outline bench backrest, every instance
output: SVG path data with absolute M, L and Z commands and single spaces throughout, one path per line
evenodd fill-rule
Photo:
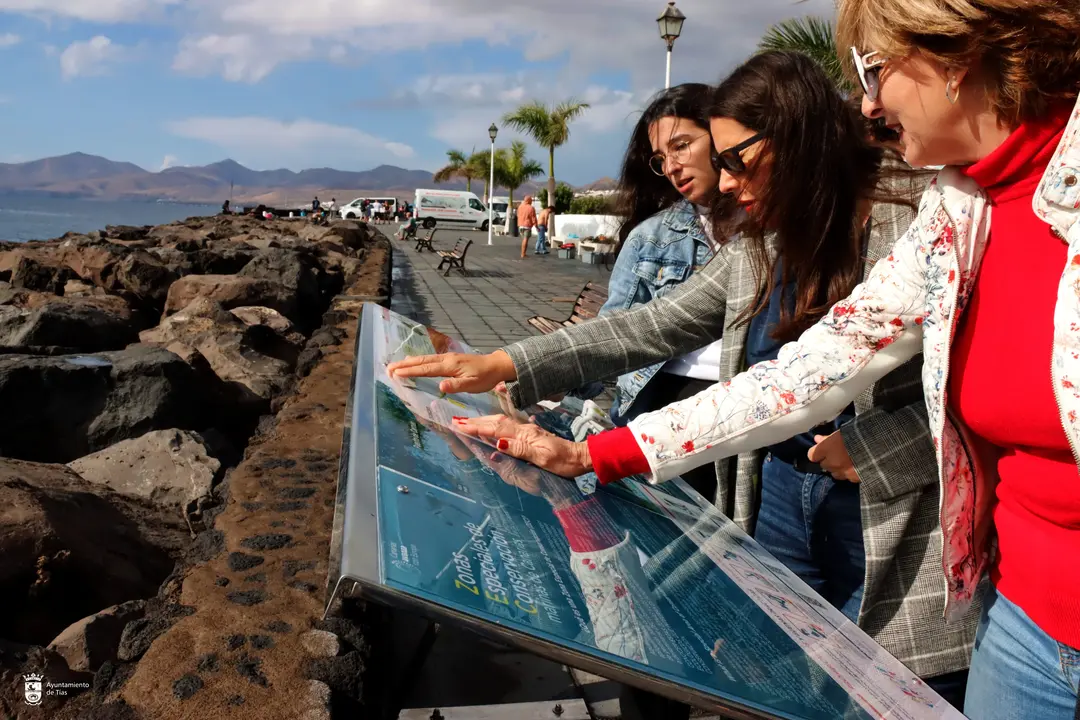
M 469 239 L 465 244 L 463 248 L 461 248 L 460 253 L 461 259 L 463 260 L 469 248 L 473 243 L 473 239 Z M 456 247 L 455 250 L 456 252 Z
M 575 302 L 575 306 L 570 318 L 570 322 L 575 323 L 583 322 L 596 317 L 608 296 L 607 287 L 589 282 L 581 292 Z

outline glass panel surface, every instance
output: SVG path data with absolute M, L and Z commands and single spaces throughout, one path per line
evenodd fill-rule
M 380 562 L 378 583 L 450 609 L 543 639 L 622 667 L 758 711 L 765 717 L 832 720 L 836 718 L 963 718 L 957 712 L 682 481 L 653 486 L 633 479 L 597 489 L 593 475 L 570 481 L 504 455 L 451 429 L 453 416 L 475 416 L 501 411 L 497 395 L 441 395 L 435 380 L 395 381 L 386 376 L 385 363 L 409 355 L 468 350 L 458 342 L 381 308 L 367 306 L 363 331 L 374 333 L 374 378 L 357 378 L 357 382 L 374 382 L 375 457 L 351 460 L 374 465 Z M 554 431 L 570 426 L 567 410 L 537 408 L 539 422 Z

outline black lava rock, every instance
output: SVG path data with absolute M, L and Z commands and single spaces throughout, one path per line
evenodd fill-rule
M 267 635 L 251 635 L 249 638 L 253 647 L 257 649 L 268 649 L 274 647 L 275 643 L 271 637 Z
M 293 539 L 291 535 L 279 533 L 272 533 L 270 534 L 258 535 L 247 538 L 241 541 L 241 545 L 246 548 L 259 551 L 274 550 L 280 549 L 285 547 L 291 543 Z
M 255 590 L 237 591 L 228 593 L 227 598 L 229 601 L 240 605 L 249 606 L 260 604 L 267 599 L 267 595 L 264 590 Z
M 293 459 L 271 458 L 261 462 L 259 467 L 266 470 L 279 469 L 287 469 L 295 467 L 297 465 L 297 461 Z
M 161 635 L 180 619 L 195 612 L 194 608 L 177 605 L 169 605 L 159 612 L 130 622 L 126 625 L 122 634 L 117 653 L 119 659 L 128 662 L 138 659 L 147 651 L 155 639 Z
M 301 510 L 310 509 L 310 503 L 298 500 L 296 501 L 288 501 L 274 504 L 271 509 L 276 512 L 292 512 Z
M 270 632 L 285 634 L 292 631 L 292 626 L 287 622 L 279 620 L 269 622 L 262 628 Z
M 190 549 L 188 551 L 188 557 L 195 562 L 205 562 L 216 556 L 224 550 L 225 546 L 223 532 L 215 530 L 208 530 L 198 534 Z
M 220 671 L 220 661 L 219 657 L 216 653 L 212 653 L 202 656 L 200 659 L 197 667 L 200 672 L 206 672 L 215 673 Z
M 241 634 L 233 634 L 227 640 L 227 646 L 229 650 L 236 650 L 244 646 L 247 641 L 245 636 Z
M 267 577 L 265 573 L 260 572 L 245 577 L 243 581 L 259 584 L 263 584 L 267 581 Z
M 259 510 L 263 507 L 263 503 L 259 502 L 243 502 L 242 507 L 249 512 L 253 512 Z
M 261 659 L 249 655 L 245 653 L 237 660 L 235 665 L 237 672 L 251 683 L 266 687 L 270 684 L 267 679 L 261 671 Z
M 173 695 L 182 701 L 189 699 L 203 687 L 203 681 L 198 675 L 190 674 L 186 674 L 173 683 Z
M 353 651 L 345 655 L 331 658 L 319 658 L 310 660 L 306 668 L 308 677 L 325 683 L 335 692 L 341 693 L 356 701 L 360 701 L 362 694 L 362 682 L 361 678 L 364 671 L 364 663 L 360 652 Z
M 312 497 L 317 492 L 316 488 L 292 487 L 294 488 L 284 488 L 279 491 L 279 496 L 283 498 L 292 499 L 303 499 Z
M 299 572 L 316 569 L 316 561 L 309 561 L 287 560 L 283 564 L 283 575 L 286 580 L 292 580 Z
M 215 580 L 215 584 L 220 587 L 227 587 L 230 583 L 229 578 L 221 576 L 223 577 L 219 577 Z
M 230 570 L 237 571 L 242 571 L 251 569 L 264 563 L 266 560 L 262 557 L 239 552 L 234 552 L 229 555 L 227 563 Z

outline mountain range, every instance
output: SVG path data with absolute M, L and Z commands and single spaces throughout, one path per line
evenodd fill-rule
M 124 199 L 163 200 L 219 204 L 230 196 L 234 203 L 264 203 L 270 205 L 307 204 L 315 194 L 324 199 L 336 197 L 340 203 L 349 201 L 358 194 L 370 194 L 375 191 L 394 196 L 410 196 L 417 187 L 438 187 L 448 189 L 466 189 L 462 181 L 435 184 L 431 172 L 382 165 L 367 171 L 353 172 L 325 168 L 309 169 L 296 172 L 285 169 L 262 171 L 252 170 L 230 159 L 204 166 L 190 167 L 172 167 L 153 173 L 131 163 L 113 161 L 103 157 L 78 152 L 71 154 L 22 163 L 0 164 L 0 192 L 34 192 L 59 196 L 116 200 Z M 483 183 L 474 183 L 477 194 L 482 193 Z M 523 191 L 535 190 L 535 186 L 524 186 Z

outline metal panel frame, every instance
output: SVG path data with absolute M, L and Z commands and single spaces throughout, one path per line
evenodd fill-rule
M 376 421 L 374 386 L 374 328 L 378 306 L 370 303 L 364 306 L 357 338 L 356 357 L 343 439 L 328 581 L 336 577 L 329 594 L 325 614 L 330 614 L 337 600 L 357 598 L 414 613 L 435 622 L 454 624 L 492 640 L 516 647 L 554 661 L 738 720 L 779 720 L 790 716 L 776 715 L 635 670 L 629 667 L 549 641 L 515 628 L 494 623 L 383 584 L 379 532 Z

